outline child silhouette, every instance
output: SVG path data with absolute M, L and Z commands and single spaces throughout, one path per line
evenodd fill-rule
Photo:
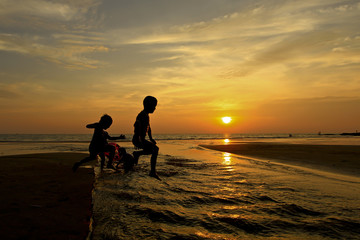
M 151 168 L 149 176 L 156 178 L 160 180 L 156 172 L 156 165 L 157 157 L 159 149 L 156 144 L 156 141 L 152 138 L 152 134 L 150 124 L 149 114 L 154 112 L 156 108 L 157 104 L 157 98 L 150 96 L 144 97 L 143 104 L 144 108 L 137 116 L 136 120 L 134 124 L 134 135 L 132 141 L 135 147 L 142 149 L 141 151 L 134 151 L 133 154 L 135 160 L 135 164 L 137 164 L 138 160 L 141 155 L 147 155 L 151 154 Z M 145 139 L 146 135 L 148 135 L 150 141 Z
M 99 122 L 87 125 L 86 128 L 93 128 L 94 130 L 93 136 L 89 148 L 90 156 L 87 157 L 78 162 L 76 162 L 73 166 L 74 173 L 81 164 L 97 159 L 97 156 L 100 155 L 101 161 L 101 170 L 103 169 L 105 162 L 105 152 L 109 152 L 107 168 L 111 168 L 114 169 L 112 162 L 114 157 L 115 151 L 115 146 L 108 144 L 107 139 L 114 140 L 120 139 L 124 139 L 125 137 L 123 134 L 118 137 L 111 137 L 105 130 L 109 128 L 113 121 L 109 115 L 105 114 L 101 118 Z

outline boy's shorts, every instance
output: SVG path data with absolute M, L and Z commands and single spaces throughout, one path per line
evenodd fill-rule
M 151 142 L 147 140 L 145 140 L 142 142 L 137 141 L 133 139 L 133 141 L 132 141 L 135 147 L 142 149 L 146 152 L 145 153 L 151 154 L 152 153 L 159 148 L 156 145 Z

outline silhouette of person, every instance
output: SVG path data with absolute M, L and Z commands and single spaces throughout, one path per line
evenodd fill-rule
M 154 112 L 156 108 L 157 104 L 157 99 L 152 96 L 148 96 L 144 98 L 143 103 L 144 109 L 137 115 L 136 120 L 134 124 L 134 134 L 132 142 L 136 148 L 143 149 L 140 151 L 134 151 L 133 154 L 135 160 L 135 164 L 137 164 L 138 160 L 141 155 L 151 155 L 151 168 L 149 176 L 156 178 L 160 180 L 156 172 L 156 163 L 159 149 L 156 144 L 156 141 L 153 139 L 150 125 L 150 121 L 149 114 Z M 150 141 L 146 140 L 146 135 L 148 135 Z
M 107 168 L 111 168 L 114 169 L 112 163 L 115 153 L 115 146 L 108 144 L 107 139 L 111 140 L 124 139 L 125 137 L 123 134 L 118 137 L 111 137 L 105 130 L 109 128 L 113 121 L 109 115 L 105 114 L 101 118 L 99 122 L 87 125 L 86 127 L 94 130 L 93 136 L 91 141 L 89 147 L 90 156 L 87 157 L 78 162 L 76 162 L 73 166 L 74 173 L 81 164 L 97 159 L 97 156 L 100 155 L 101 161 L 101 171 L 104 167 L 105 161 L 105 152 L 109 152 Z

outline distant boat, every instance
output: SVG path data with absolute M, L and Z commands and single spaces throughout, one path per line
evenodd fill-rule
M 352 136 L 360 136 L 360 132 L 357 132 L 353 133 L 342 133 L 339 135 Z

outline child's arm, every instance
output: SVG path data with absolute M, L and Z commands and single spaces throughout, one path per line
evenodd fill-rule
M 111 140 L 125 139 L 126 138 L 125 135 L 122 134 L 118 137 L 112 137 L 109 135 L 108 134 L 108 139 Z
M 98 124 L 99 123 L 94 123 L 86 125 L 86 128 L 96 128 Z
M 155 144 L 156 144 L 156 142 L 152 137 L 151 127 L 149 125 L 148 134 L 149 138 L 152 143 Z

